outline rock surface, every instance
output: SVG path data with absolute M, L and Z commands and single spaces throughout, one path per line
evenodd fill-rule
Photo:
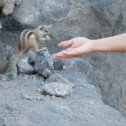
M 44 83 L 40 80 L 33 78 L 25 79 L 25 80 L 19 77 L 16 80 L 7 82 L 5 80 L 4 82 L 0 81 L 0 116 L 2 116 L 2 124 L 9 125 L 7 126 L 15 125 L 13 126 L 21 125 L 25 126 L 29 125 L 36 126 L 36 122 L 38 126 L 44 125 L 49 126 L 53 125 L 58 126 L 65 126 L 63 125 L 69 126 L 73 126 L 71 125 L 78 126 L 86 125 L 89 126 L 93 125 L 96 126 L 125 126 L 126 122 L 126 120 L 122 115 L 122 114 L 113 108 L 109 106 L 104 104 L 101 98 L 101 97 L 94 86 L 84 82 L 86 81 L 81 76 L 79 77 L 77 72 L 76 74 L 75 72 L 77 78 L 78 76 L 80 80 L 82 81 L 80 83 L 73 75 L 72 79 L 77 81 L 76 82 L 78 83 L 74 83 L 73 93 L 70 95 L 63 98 L 46 95 L 46 96 L 42 95 L 39 89 L 40 89 L 43 84 Z M 67 75 L 71 77 L 71 74 Z
M 30 74 L 34 73 L 34 69 L 32 65 L 29 64 L 29 60 L 27 56 L 25 56 L 21 58 L 17 63 L 18 71 L 19 73 Z
M 6 126 L 5 121 L 4 119 L 0 117 L 0 126 Z
M 71 85 L 73 85 L 73 84 L 61 75 L 56 73 L 52 75 L 47 79 L 46 80 L 47 83 L 56 82 L 63 83 Z
M 66 68 L 64 63 L 63 62 L 59 60 L 60 61 L 54 61 L 54 69 L 57 70 L 62 70 Z
M 72 125 L 79 126 L 85 125 L 89 126 L 93 125 L 100 126 L 125 126 L 126 123 L 124 117 L 116 110 L 113 108 L 117 109 L 125 115 L 126 115 L 126 109 L 125 105 L 126 101 L 126 88 L 125 84 L 126 80 L 126 72 L 125 68 L 126 64 L 126 53 L 105 53 L 107 54 L 99 53 L 95 53 L 83 58 L 84 60 L 78 59 L 80 60 L 75 59 L 70 61 L 68 66 L 66 70 L 56 72 L 61 75 L 67 79 L 74 84 L 73 94 L 68 97 L 64 99 L 57 97 L 43 96 L 41 101 L 40 94 L 36 88 L 43 86 L 37 80 L 27 79 L 22 79 L 9 82 L 4 82 L 0 81 L 0 115 L 4 121 L 10 125 L 15 125 L 13 126 L 21 125 L 25 126 L 30 125 L 48 125 L 46 126 L 55 125 L 64 125 L 68 126 Z M 126 32 L 126 1 L 122 0 L 77 0 L 63 0 L 59 2 L 58 0 L 53 1 L 51 0 L 23 0 L 21 4 L 15 8 L 14 14 L 8 17 L 4 18 L 2 17 L 1 23 L 3 27 L 0 31 L 0 43 L 4 44 L 4 46 L 2 45 L 2 52 L 8 52 L 3 47 L 10 46 L 16 47 L 16 43 L 18 39 L 19 30 L 30 27 L 34 27 L 38 25 L 43 24 L 51 25 L 50 29 L 48 30 L 52 32 L 52 39 L 51 43 L 47 43 L 50 52 L 54 53 L 58 51 L 57 44 L 61 41 L 74 37 L 79 36 L 85 36 L 90 38 L 95 39 L 122 33 Z M 5 53 L 1 53 L 0 61 L 4 64 L 5 59 L 3 60 Z M 103 101 L 112 106 L 112 107 L 104 104 Z M 30 96 L 31 101 L 26 100 Z M 96 86 L 89 85 L 88 82 Z M 25 99 L 21 98 L 26 95 Z M 81 64 L 80 66 L 77 64 Z M 29 81 L 28 83 L 25 81 Z
M 50 54 L 49 53 L 48 49 L 46 47 L 44 48 L 40 51 L 35 54 L 35 56 L 31 56 L 29 59 L 29 61 L 32 65 L 33 63 L 33 65 L 35 72 L 41 75 L 45 78 L 48 78 L 50 74 L 51 75 L 53 72 L 54 68 L 53 64 L 53 60 Z

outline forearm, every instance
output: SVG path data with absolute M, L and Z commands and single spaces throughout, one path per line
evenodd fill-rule
M 117 51 L 118 52 L 122 52 L 120 51 L 125 52 L 126 50 L 126 33 L 124 34 L 123 34 L 111 37 L 99 39 L 97 40 L 93 40 L 93 51 L 107 51 L 110 52 L 108 51 L 113 52 L 111 51 L 115 52 Z

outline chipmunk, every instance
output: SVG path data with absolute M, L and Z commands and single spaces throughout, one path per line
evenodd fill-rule
M 39 49 L 38 47 L 38 43 L 45 41 L 49 41 L 50 39 L 49 33 L 46 27 L 47 26 L 38 26 L 37 28 L 33 29 L 27 29 L 23 31 L 20 35 L 18 45 L 18 52 L 10 57 L 9 62 L 8 60 L 8 64 L 7 71 L 6 69 L 5 75 L 2 80 L 11 80 L 16 78 L 17 74 L 17 66 L 16 66 L 18 59 L 22 57 L 22 55 L 30 50 L 30 49 L 35 52 L 43 50 L 44 49 Z

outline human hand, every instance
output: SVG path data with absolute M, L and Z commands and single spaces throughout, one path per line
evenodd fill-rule
M 78 38 L 74 38 L 70 40 L 66 41 L 64 41 L 58 44 L 58 47 L 61 48 L 66 49 L 58 53 L 54 54 L 53 53 L 53 58 L 56 59 L 64 59 L 69 58 L 76 57 L 86 54 L 90 52 L 92 52 L 93 47 L 93 43 L 90 39 L 83 37 L 76 37 Z

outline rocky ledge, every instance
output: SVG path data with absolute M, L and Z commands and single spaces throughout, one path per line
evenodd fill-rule
M 55 125 L 56 126 L 72 126 L 72 125 L 76 126 L 80 126 L 84 125 L 89 126 L 93 125 L 96 126 L 125 126 L 126 120 L 119 111 L 103 103 L 99 90 L 95 87 L 87 82 L 84 75 L 80 72 L 76 71 L 75 70 L 75 64 L 82 63 L 88 66 L 87 62 L 81 59 L 77 58 L 70 61 L 65 61 L 64 64 L 67 64 L 66 69 L 62 70 L 55 70 L 54 74 L 49 77 L 48 79 L 44 80 L 41 76 L 37 75 L 31 75 L 23 74 L 18 76 L 15 80 L 9 81 L 0 81 L 0 126 L 12 126 L 10 125 L 17 126 L 17 125 L 24 126 L 30 126 L 28 125 L 36 126 L 40 126 L 44 125 L 49 126 Z M 87 73 L 91 73 L 90 69 Z M 74 66 L 73 64 L 74 61 Z M 83 66 L 81 69 L 82 70 Z

